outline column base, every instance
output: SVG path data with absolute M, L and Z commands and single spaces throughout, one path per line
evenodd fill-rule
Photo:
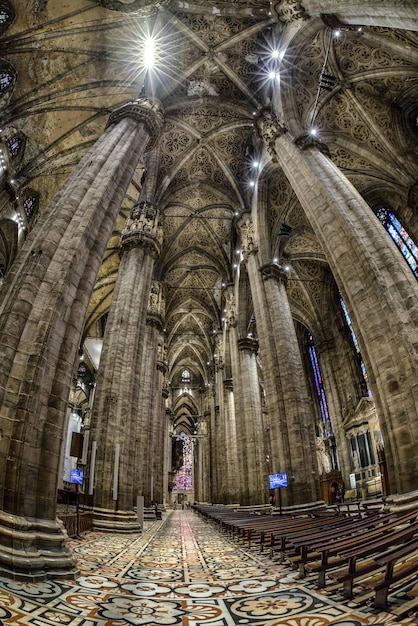
M 418 490 L 417 490 L 403 494 L 398 494 L 390 495 L 384 498 L 384 511 L 392 513 L 397 513 L 401 514 L 410 512 L 418 509 Z
M 61 520 L 48 520 L 19 516 L 0 511 L 0 575 L 17 580 L 23 580 L 29 582 L 38 582 L 51 578 L 74 579 L 80 574 L 76 562 L 67 544 L 68 536 Z
M 142 528 L 134 511 L 117 511 L 106 509 L 93 507 L 93 528 L 100 531 L 122 533 L 138 533 L 142 532 Z

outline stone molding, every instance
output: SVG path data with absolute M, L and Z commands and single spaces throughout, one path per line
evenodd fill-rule
M 144 124 L 149 135 L 148 143 L 146 147 L 146 152 L 154 148 L 160 136 L 164 123 L 164 114 L 162 105 L 157 99 L 144 96 L 139 96 L 136 100 L 123 105 L 110 114 L 106 128 L 120 121 L 125 118 L 129 118 Z
M 52 575 L 56 578 L 63 577 L 75 579 L 79 574 L 76 561 L 67 545 L 68 536 L 63 524 L 60 520 L 53 520 L 28 518 L 0 511 L 0 572 L 4 575 L 9 575 L 12 571 L 14 579 L 30 582 L 37 582 L 47 579 Z
M 156 13 L 170 4 L 171 0 L 97 0 L 101 6 L 107 9 L 127 13 L 135 13 L 135 16 L 144 17 L 151 17 L 156 14 Z
M 307 20 L 310 16 L 303 6 L 302 3 L 296 0 L 280 0 L 271 2 L 271 13 L 282 23 L 289 23 L 298 20 Z

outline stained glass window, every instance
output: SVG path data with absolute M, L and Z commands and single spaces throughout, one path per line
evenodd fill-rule
M 176 473 L 173 491 L 184 491 L 191 490 L 193 482 L 192 478 L 193 456 L 193 441 L 186 433 L 182 432 L 177 437 L 183 444 L 183 463 L 180 469 Z
M 320 406 L 321 413 L 325 437 L 332 435 L 332 426 L 329 414 L 325 391 L 323 383 L 322 374 L 312 334 L 308 332 L 307 336 L 308 338 L 308 349 L 313 372 L 314 380 L 317 394 Z
M 15 19 L 15 12 L 9 2 L 2 1 L 4 2 L 0 2 L 0 33 L 5 32 L 10 25 Z
M 39 196 L 35 194 L 27 196 L 23 203 L 24 208 L 27 218 L 30 219 L 34 216 L 38 209 L 39 205 Z
M 9 88 L 13 81 L 13 74 L 9 71 L 1 68 L 0 73 L 0 91 L 5 91 Z
M 415 276 L 418 279 L 418 247 L 409 235 L 400 222 L 393 213 L 384 208 L 380 208 L 377 213 L 377 216 L 385 228 L 400 250 Z
M 21 136 L 16 135 L 8 139 L 7 142 L 9 152 L 12 157 L 16 157 L 23 146 L 24 140 Z
M 369 386 L 368 376 L 366 368 L 362 358 L 358 342 L 353 327 L 351 319 L 345 304 L 341 296 L 340 297 L 340 302 L 350 333 L 356 350 L 364 380 L 367 387 L 368 396 L 372 396 Z
M 188 369 L 184 369 L 181 374 L 181 382 L 185 384 L 189 384 L 191 381 L 191 375 L 189 370 Z

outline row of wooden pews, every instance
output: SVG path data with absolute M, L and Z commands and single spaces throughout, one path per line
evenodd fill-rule
M 268 547 L 271 557 L 290 564 L 299 570 L 300 577 L 316 574 L 318 587 L 326 587 L 358 603 L 373 602 L 376 608 L 388 608 L 388 594 L 399 585 L 415 579 L 418 572 L 418 510 L 401 515 L 383 511 L 377 507 L 367 508 L 360 507 L 343 510 L 334 508 L 323 508 L 278 515 L 269 514 L 263 515 L 237 508 L 232 510 L 220 505 L 216 507 L 208 505 L 204 507 L 195 507 L 197 512 L 218 525 L 232 538 L 253 547 L 257 545 L 261 551 Z M 400 618 L 409 612 L 418 609 L 418 595 L 392 611 Z

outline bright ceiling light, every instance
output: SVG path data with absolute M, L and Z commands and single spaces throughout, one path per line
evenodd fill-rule
M 155 61 L 155 40 L 151 37 L 147 37 L 144 42 L 143 55 L 143 64 L 145 69 L 152 69 L 154 65 Z

